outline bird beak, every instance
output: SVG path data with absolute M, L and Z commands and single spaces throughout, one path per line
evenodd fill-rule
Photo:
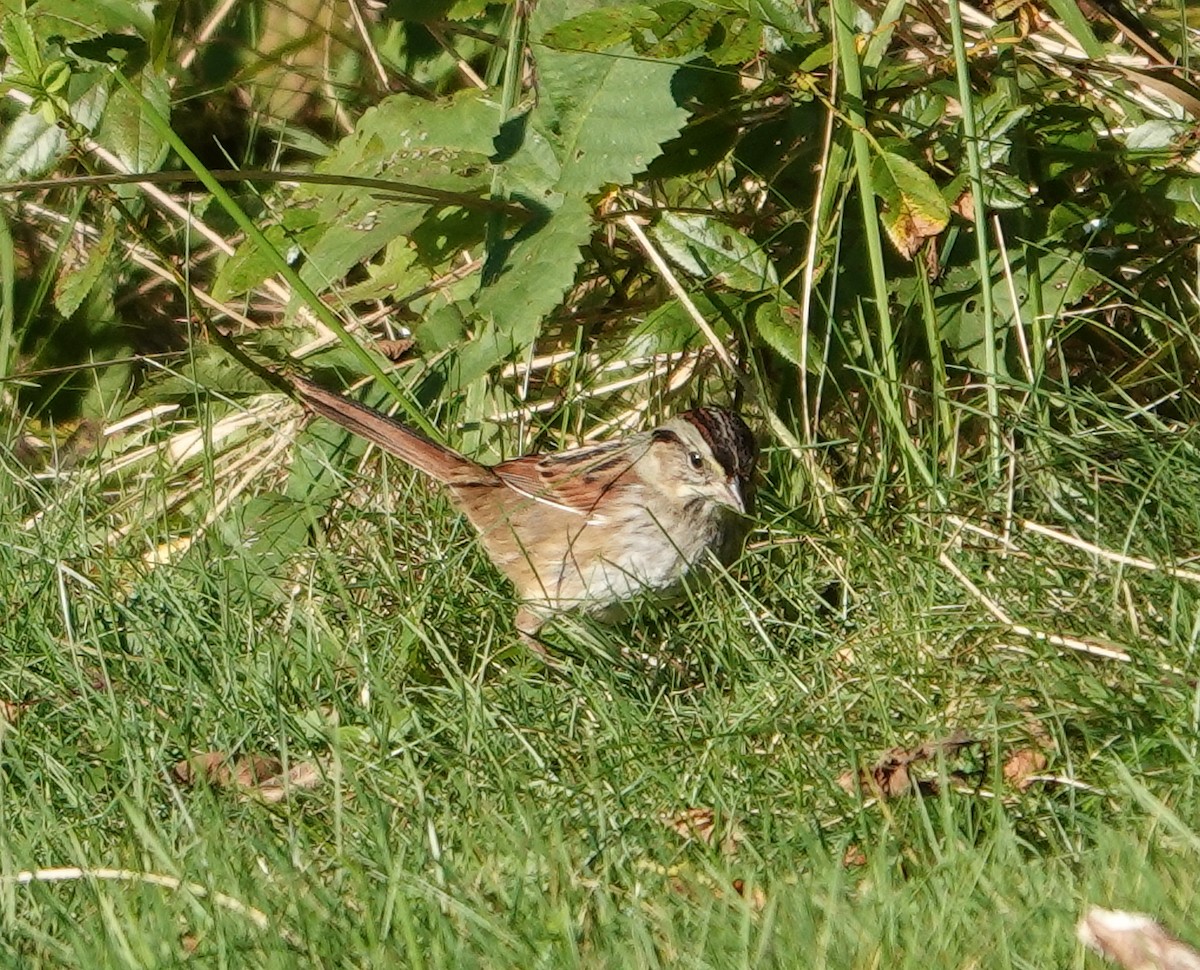
M 746 515 L 746 507 L 740 482 L 736 477 L 732 477 L 726 482 L 727 498 L 727 504 L 742 515 Z

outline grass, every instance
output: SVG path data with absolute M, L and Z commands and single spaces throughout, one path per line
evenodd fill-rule
M 288 184 L 235 197 L 281 252 L 233 232 L 236 205 L 167 206 L 144 187 L 114 208 L 114 186 L 27 191 L 0 228 L 1 410 L 37 416 L 108 423 L 117 389 L 130 420 L 92 449 L 63 443 L 60 474 L 37 474 L 9 421 L 0 434 L 0 967 L 208 966 L 1093 968 L 1073 932 L 1087 904 L 1145 911 L 1200 944 L 1199 604 L 1200 488 L 1196 447 L 1193 159 L 1173 71 L 1100 71 L 1108 58 L 1130 64 L 1129 28 L 1085 21 L 1066 3 L 1004 25 L 895 3 L 875 25 L 842 3 L 837 38 L 825 5 L 651 4 L 656 43 L 636 99 L 660 105 L 659 135 L 627 122 L 621 96 L 570 98 L 576 75 L 603 93 L 625 21 L 568 23 L 581 4 L 393 4 L 347 34 L 321 11 L 297 38 L 291 8 L 181 7 L 172 32 L 134 25 L 121 83 L 109 74 L 110 15 L 66 38 L 44 17 L 13 14 L 4 26 L 9 127 L 64 122 L 60 148 L 17 149 L 4 188 L 32 173 L 176 168 L 184 143 L 223 167 L 284 169 Z M 413 330 L 417 351 L 396 372 L 451 442 L 488 457 L 695 400 L 726 401 L 737 383 L 713 355 L 737 345 L 751 411 L 804 444 L 771 452 L 752 548 L 728 575 L 671 609 L 641 605 L 625 627 L 561 622 L 548 635 L 565 669 L 552 672 L 522 651 L 511 627 L 512 597 L 445 499 L 396 463 L 380 462 L 263 396 L 203 335 L 219 325 L 260 356 L 322 372 L 367 371 L 362 348 Z M 450 191 L 436 207 L 304 182 L 322 158 L 344 176 L 397 178 Z M 566 204 L 558 229 L 476 215 L 477 195 Z M 685 270 L 648 217 L 685 213 L 707 241 Z M 1185 65 L 1196 36 L 1172 6 L 1139 12 Z M 297 309 L 362 325 L 332 350 Z M 153 96 L 161 154 L 148 115 L 111 111 L 125 85 Z M 373 107 L 402 120 L 359 147 L 350 131 Z M 502 110 L 495 142 L 478 133 L 468 88 Z M 536 416 L 489 439 L 490 415 L 522 405 Z M 321 285 L 304 300 L 267 273 L 274 264 Z M 78 120 L 104 92 L 112 99 L 99 128 Z M 707 338 L 674 300 L 689 292 Z M 911 230 L 883 244 L 876 219 Z
M 554 674 L 518 650 L 507 592 L 445 500 L 393 463 L 360 479 L 333 521 L 311 522 L 312 542 L 277 563 L 264 544 L 268 526 L 230 513 L 173 564 L 147 569 L 139 554 L 168 535 L 169 514 L 146 514 L 142 533 L 107 549 L 97 538 L 105 501 L 138 491 L 151 509 L 165 507 L 166 477 L 99 493 L 87 469 L 59 482 L 38 481 L 9 458 L 0 481 L 0 685 L 20 715 L 1 737 L 0 964 L 8 966 L 362 966 L 1033 967 L 1090 965 L 1072 931 L 1086 903 L 1150 911 L 1186 937 L 1199 922 L 1197 587 L 1187 579 L 1113 562 L 1113 552 L 1173 565 L 1200 539 L 1200 499 L 1190 434 L 1165 442 L 1108 406 L 1090 436 L 1038 430 L 1044 461 L 1020 469 L 1014 512 L 1097 544 L 1108 558 L 1017 528 L 1007 549 L 918 501 L 899 509 L 866 494 L 860 511 L 816 529 L 793 501 L 790 462 L 775 454 L 760 503 L 764 532 L 733 574 L 674 610 L 643 609 L 627 628 L 564 622 L 550 634 L 567 668 Z M 319 783 L 274 802 L 218 784 L 181 784 L 173 766 L 198 751 L 318 766 Z M 883 800 L 846 782 L 892 747 L 910 748 L 960 731 L 977 743 L 911 769 L 934 785 Z M 1002 607 L 1016 625 L 1126 652 L 1129 663 L 1085 655 L 997 622 L 980 597 Z M 1013 755 L 1034 750 L 1047 760 L 1025 789 L 1002 777 Z M 78 879 L 18 881 L 18 872 L 68 866 L 93 872 Z M 971 518 L 972 498 L 960 494 L 949 505 L 974 524 L 996 532 L 1003 524 Z M 944 554 L 975 587 L 974 593 L 938 558 Z M 1078 391 L 1080 413 L 1102 413 Z

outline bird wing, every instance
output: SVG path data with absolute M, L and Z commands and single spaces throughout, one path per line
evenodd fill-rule
M 525 456 L 494 466 L 493 470 L 506 486 L 536 502 L 588 518 L 642 454 L 644 449 L 626 439 L 540 456 Z

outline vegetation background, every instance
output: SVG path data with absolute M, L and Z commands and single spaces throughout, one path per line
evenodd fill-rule
M 1200 18 L 1187 0 L 1017 3 L 724 0 L 334 3 L 3 0 L 0 94 L 0 964 L 7 966 L 533 966 L 1084 967 L 1073 926 L 1088 903 L 1147 911 L 1200 942 L 1199 468 L 1197 430 L 1200 90 L 1191 82 Z M 508 593 L 442 495 L 272 392 L 225 353 L 221 333 L 256 355 L 340 382 L 484 460 L 620 433 L 700 400 L 739 405 L 767 445 L 753 542 L 730 575 L 673 610 L 645 607 L 625 628 L 564 621 L 549 634 L 567 669 L 556 675 L 520 651 Z

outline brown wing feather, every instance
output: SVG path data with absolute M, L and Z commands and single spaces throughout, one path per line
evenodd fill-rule
M 493 471 L 508 487 L 535 500 L 585 517 L 591 515 L 595 508 L 629 470 L 632 463 L 640 456 L 642 448 L 627 439 L 543 456 L 529 456 L 508 461 L 494 467 Z

